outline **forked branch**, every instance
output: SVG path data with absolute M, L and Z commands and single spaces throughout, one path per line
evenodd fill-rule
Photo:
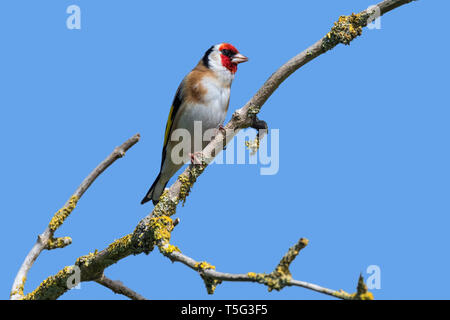
M 39 235 L 35 244 L 27 255 L 16 276 L 11 291 L 11 299 L 14 300 L 23 298 L 24 287 L 28 273 L 33 264 L 44 249 L 50 250 L 64 247 L 71 244 L 72 241 L 70 237 L 54 238 L 54 234 L 59 227 L 64 223 L 65 219 L 69 216 L 76 206 L 77 202 L 96 179 L 103 172 L 118 159 L 124 156 L 129 149 L 139 141 L 140 135 L 136 134 L 125 142 L 120 146 L 115 148 L 112 153 L 95 168 L 83 181 L 63 207 L 54 214 L 48 226 L 43 233 Z

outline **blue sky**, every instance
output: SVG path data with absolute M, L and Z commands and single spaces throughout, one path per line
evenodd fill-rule
M 359 273 L 367 276 L 366 270 L 371 264 L 381 267 L 381 289 L 372 291 L 376 299 L 448 299 L 448 281 L 443 273 L 450 268 L 448 253 L 450 213 L 449 126 L 447 13 L 450 8 L 448 1 L 420 1 L 398 8 L 381 19 L 381 30 L 367 30 L 348 47 L 342 45 L 306 65 L 288 79 L 267 102 L 259 116 L 280 134 L 279 173 L 271 176 L 259 175 L 261 165 L 212 165 L 200 178 L 185 206 L 177 211 L 182 223 L 173 232 L 172 242 L 193 259 L 206 260 L 223 272 L 271 272 L 287 249 L 303 236 L 311 242 L 290 267 L 294 278 L 332 288 L 354 292 Z M 150 212 L 153 206 L 138 204 L 158 173 L 164 128 L 172 99 L 179 82 L 212 44 L 229 41 L 251 60 L 240 66 L 232 90 L 229 119 L 232 111 L 242 106 L 280 65 L 325 35 L 339 15 L 360 11 L 376 2 L 357 0 L 335 1 L 269 1 L 229 3 L 205 1 L 3 1 L 0 5 L 0 31 L 3 46 L 0 52 L 0 130 L 2 142 L 0 194 L 2 261 L 0 268 L 0 298 L 7 299 L 14 276 L 37 235 L 44 230 L 54 212 L 62 206 L 86 175 L 115 147 L 139 131 L 143 139 L 93 184 L 57 235 L 73 237 L 72 246 L 41 254 L 31 271 L 24 291 L 33 290 L 43 279 L 75 261 L 77 257 L 105 247 L 114 240 L 132 231 L 139 220 Z M 269 293 L 262 285 L 246 283 L 224 283 L 209 297 L 198 274 L 180 264 L 172 264 L 158 252 L 128 258 L 106 270 L 107 277 L 120 280 L 149 299 L 328 299 L 328 297 L 297 287 Z M 124 299 L 95 283 L 83 283 L 81 289 L 68 292 L 61 299 Z M 81 7 L 81 30 L 66 29 L 67 7 L 73 3 Z

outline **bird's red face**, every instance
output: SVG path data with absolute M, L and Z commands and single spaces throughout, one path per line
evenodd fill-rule
M 224 43 L 219 47 L 219 51 L 222 65 L 226 68 L 232 73 L 234 74 L 237 70 L 237 65 L 244 62 L 248 61 L 248 58 L 239 53 L 239 52 L 233 45 L 226 43 Z

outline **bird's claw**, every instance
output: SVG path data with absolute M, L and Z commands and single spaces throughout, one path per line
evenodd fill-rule
M 221 124 L 218 126 L 218 130 L 224 134 L 225 135 L 226 134 L 226 130 L 224 126 Z
M 189 154 L 191 162 L 191 164 L 195 165 L 199 165 L 202 164 L 202 160 L 203 156 L 202 157 L 202 152 L 194 152 Z M 200 160 L 199 158 L 200 156 Z

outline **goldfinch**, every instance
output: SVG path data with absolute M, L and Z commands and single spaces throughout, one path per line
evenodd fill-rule
M 160 172 L 141 203 L 141 205 L 151 200 L 156 205 L 169 180 L 189 159 L 194 154 L 206 146 L 207 142 L 200 146 L 191 145 L 191 154 L 183 154 L 181 163 L 172 159 L 172 151 L 178 142 L 171 139 L 173 132 L 177 129 L 186 129 L 194 139 L 194 122 L 201 122 L 202 135 L 206 130 L 222 127 L 229 106 L 230 88 L 239 64 L 249 60 L 233 46 L 227 43 L 222 43 L 213 46 L 207 50 L 203 57 L 194 69 L 183 79 L 176 92 L 168 117 L 165 132 Z

